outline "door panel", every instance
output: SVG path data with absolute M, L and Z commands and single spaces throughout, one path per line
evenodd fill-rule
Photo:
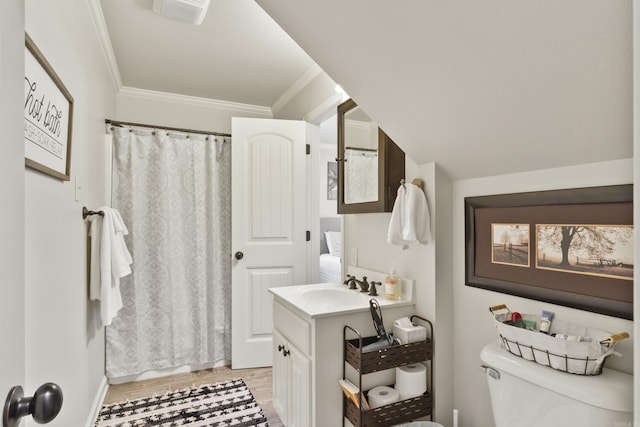
M 24 1 L 3 1 L 0 6 L 0 85 L 2 93 L 0 97 L 0 121 L 3 131 L 2 155 L 0 157 L 0 199 L 3 207 L 0 211 L 0 278 L 0 340 L 2 347 L 0 354 L 0 393 L 2 405 L 12 387 L 18 385 L 25 387 L 26 368 L 25 345 L 25 204 L 24 194 L 25 190 L 24 145 L 22 141 L 24 136 L 24 88 L 20 82 L 24 81 L 24 53 L 25 49 L 24 22 Z
M 272 333 L 273 327 L 273 313 L 272 304 L 264 304 L 264 301 L 270 301 L 269 288 L 292 285 L 292 268 L 281 268 L 275 267 L 271 269 L 248 269 L 249 282 L 247 284 L 247 288 L 250 293 L 249 297 L 251 301 L 251 310 L 245 314 L 251 318 L 252 330 L 252 336 L 249 338 L 259 338 L 267 334 Z
M 311 398 L 310 394 L 311 386 L 311 361 L 292 345 L 288 345 L 287 349 L 291 352 L 288 356 L 289 361 L 290 401 L 289 399 L 290 408 L 288 416 L 288 426 L 293 427 L 306 427 L 311 425 Z
M 307 123 L 298 121 L 239 118 L 232 118 L 232 245 L 234 253 L 241 252 L 244 256 L 234 257 L 232 269 L 232 369 L 272 365 L 272 296 L 267 290 L 272 287 L 287 286 L 304 283 L 306 278 L 306 225 L 307 213 L 306 188 L 306 147 Z

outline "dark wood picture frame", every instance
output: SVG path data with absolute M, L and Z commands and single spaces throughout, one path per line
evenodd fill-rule
M 533 258 L 527 268 L 491 263 L 492 240 L 491 235 L 491 223 L 529 224 L 530 234 L 529 241 L 531 258 L 536 256 L 536 224 L 633 225 L 633 185 L 622 185 L 470 197 L 465 198 L 465 285 L 471 286 L 631 320 L 633 319 L 633 280 L 582 274 L 538 268 Z
M 31 168 L 64 181 L 70 181 L 72 123 L 74 99 L 52 67 L 30 37 L 25 32 L 25 102 L 24 107 L 25 129 L 25 165 Z

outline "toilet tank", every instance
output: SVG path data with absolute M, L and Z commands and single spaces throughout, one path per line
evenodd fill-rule
M 625 427 L 633 425 L 633 376 L 605 368 L 602 374 L 595 376 L 577 375 L 558 371 L 518 357 L 501 348 L 497 341 L 484 346 L 480 355 L 487 378 L 495 424 L 496 427 L 565 427 L 569 426 L 594 427 Z

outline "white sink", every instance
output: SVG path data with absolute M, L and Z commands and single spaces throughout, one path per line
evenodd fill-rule
M 369 299 L 363 298 L 368 294 L 359 292 L 359 290 L 349 290 L 346 286 L 343 288 L 325 288 L 304 290 L 301 294 L 303 300 L 309 303 L 313 303 L 325 305 L 326 304 L 336 307 L 352 306 L 362 304 L 366 305 Z
M 375 298 L 381 307 L 413 305 L 413 291 L 414 281 L 407 279 L 403 279 L 403 297 L 399 300 L 388 300 L 383 293 L 375 297 L 368 296 L 368 292 L 360 292 L 360 289 L 352 290 L 341 283 L 326 283 L 286 286 L 269 288 L 269 292 L 273 295 L 274 299 L 303 316 L 311 318 L 339 315 L 364 311 L 369 311 L 369 302 L 371 298 Z M 384 281 L 385 274 L 368 270 L 350 267 L 350 274 L 360 277 L 367 276 L 369 281 Z M 381 292 L 382 288 L 378 286 L 377 291 Z

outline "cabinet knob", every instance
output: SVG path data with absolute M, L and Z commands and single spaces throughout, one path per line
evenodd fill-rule
M 283 352 L 283 356 L 286 357 L 290 354 L 290 351 L 288 350 L 284 350 Z
M 277 348 L 279 352 L 285 349 L 285 346 L 283 345 L 278 345 L 278 347 Z

